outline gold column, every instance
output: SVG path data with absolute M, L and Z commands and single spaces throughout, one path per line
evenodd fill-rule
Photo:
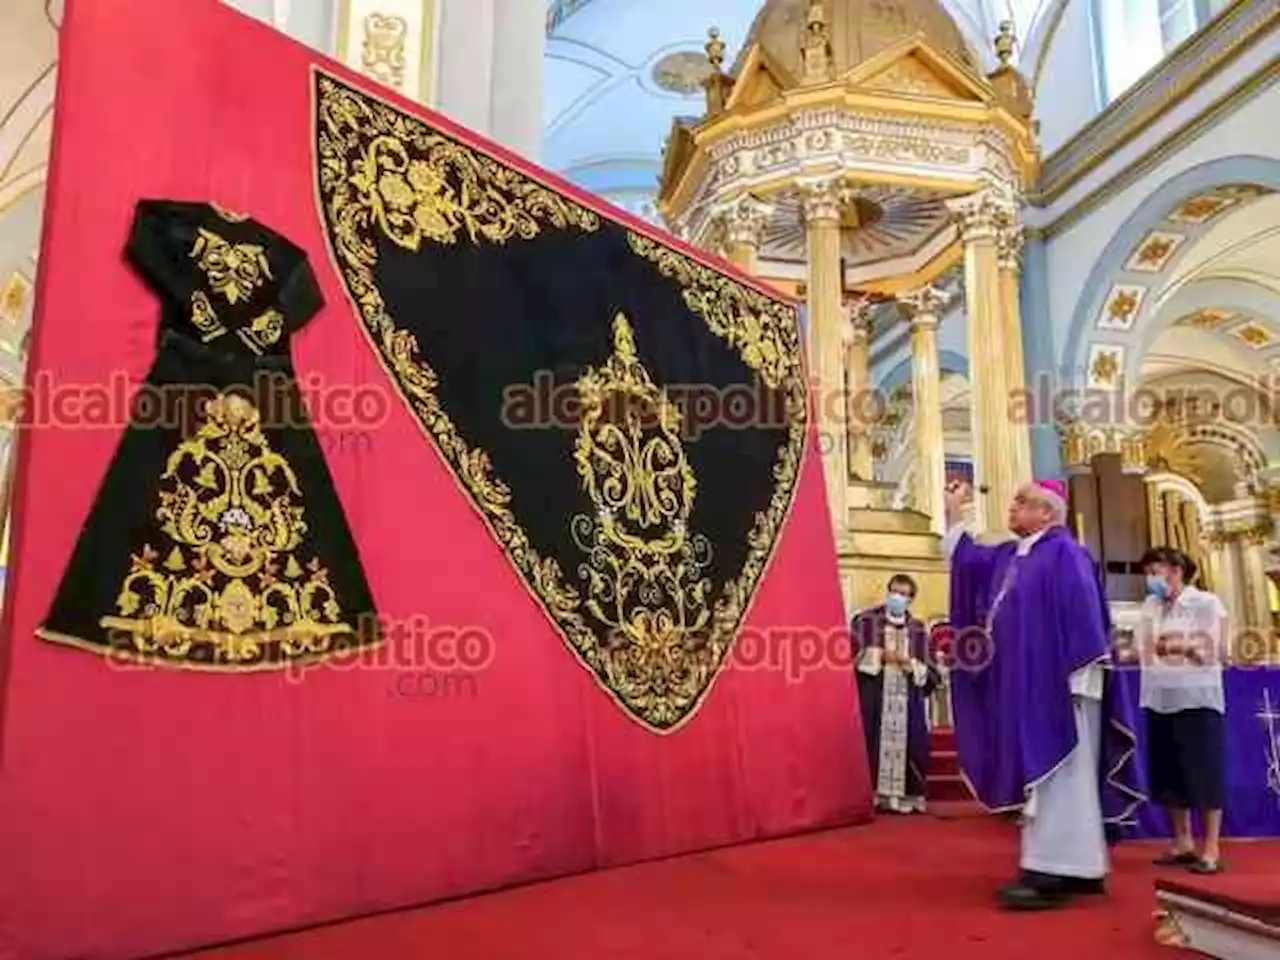
M 945 482 L 945 454 L 941 394 L 941 377 L 938 342 L 939 311 L 948 303 L 948 296 L 936 287 L 925 287 L 898 298 L 912 313 L 910 324 L 915 441 L 918 463 L 918 503 L 920 510 L 929 516 L 933 532 L 945 534 L 944 496 Z
M 1020 262 L 1024 240 L 1024 228 L 1017 218 L 1017 207 L 1011 203 L 1006 209 L 998 227 L 997 241 L 1002 334 L 1001 347 L 1005 362 L 1006 396 L 1012 396 L 1026 389 L 1025 359 L 1020 308 Z M 1033 478 L 1030 444 L 1030 424 L 1011 422 L 1012 460 L 1015 481 L 1020 484 Z
M 1018 485 L 1016 458 L 1007 404 L 1006 368 L 1002 345 L 1004 331 L 1001 307 L 996 223 L 1003 206 L 990 190 L 949 201 L 949 205 L 959 221 L 964 244 L 966 307 L 973 406 L 972 419 L 976 484 L 987 487 L 987 494 L 975 494 L 975 521 L 983 532 L 1003 533 L 1006 512 Z
M 774 211 L 774 207 L 749 195 L 737 199 L 719 213 L 725 230 L 726 256 L 729 261 L 753 277 L 758 271 L 758 260 L 764 232 Z
M 807 239 L 807 316 L 809 375 L 813 385 L 825 470 L 828 502 L 837 536 L 841 535 L 847 525 L 846 504 L 848 481 L 848 464 L 845 437 L 845 393 L 843 379 L 842 308 L 843 286 L 841 273 L 840 186 L 835 180 L 805 186 L 802 197 Z
M 842 338 L 844 346 L 844 396 L 847 427 L 844 439 L 847 445 L 848 479 L 868 481 L 873 479 L 873 461 L 870 438 L 870 424 L 864 422 L 864 416 L 873 412 L 875 407 L 868 394 L 870 388 L 870 342 L 873 329 L 872 303 L 866 299 L 849 302 L 846 308 L 846 322 L 843 327 Z
M 1255 527 L 1244 532 L 1239 539 L 1244 571 L 1244 582 L 1243 587 L 1246 622 L 1248 626 L 1263 629 L 1269 629 L 1272 621 L 1267 572 L 1267 550 L 1268 530 L 1264 527 Z
M 1240 557 L 1236 538 L 1222 530 L 1217 522 L 1207 536 L 1215 583 L 1215 592 L 1226 607 L 1230 630 L 1237 630 L 1247 624 L 1248 613 L 1243 599 Z

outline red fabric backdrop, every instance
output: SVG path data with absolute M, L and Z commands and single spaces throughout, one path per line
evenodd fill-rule
M 426 610 L 435 625 L 480 626 L 496 640 L 495 657 L 470 686 L 432 697 L 389 670 L 313 670 L 301 682 L 273 673 L 231 676 L 120 667 L 34 638 L 121 430 L 38 425 L 25 437 L 16 493 L 13 578 L 6 613 L 0 832 L 0 956 L 27 959 L 137 956 L 414 903 L 506 884 L 868 818 L 870 792 L 850 670 L 839 662 L 808 670 L 800 683 L 784 669 L 729 669 L 694 720 L 673 735 L 656 737 L 625 717 L 565 648 L 408 414 L 398 403 L 385 423 L 359 444 L 320 432 L 379 606 L 393 617 Z M 140 196 L 209 199 L 250 214 L 308 249 L 329 305 L 294 344 L 297 368 L 333 383 L 385 382 L 327 260 L 312 189 L 310 73 L 317 55 L 211 0 L 71 0 L 65 22 L 32 370 L 63 385 L 102 383 L 118 370 L 140 379 L 151 361 L 157 304 L 121 257 L 134 203 Z M 809 625 L 839 630 L 842 614 L 817 447 L 812 438 L 795 507 L 747 625 L 755 630 Z

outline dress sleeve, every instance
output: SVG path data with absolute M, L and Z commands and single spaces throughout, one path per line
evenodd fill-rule
M 154 292 L 161 296 L 173 299 L 182 299 L 181 259 L 178 253 L 174 214 L 163 201 L 143 199 L 136 203 L 132 227 L 126 246 L 126 257 L 135 270 Z
M 298 331 L 317 313 L 324 307 L 325 303 L 309 261 L 305 254 L 300 252 L 297 261 L 282 282 L 278 296 L 279 306 L 285 317 L 286 325 L 290 331 Z

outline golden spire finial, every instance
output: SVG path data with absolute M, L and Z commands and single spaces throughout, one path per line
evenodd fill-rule
M 707 117 L 713 117 L 723 112 L 733 86 L 733 80 L 722 71 L 726 46 L 717 27 L 711 27 L 708 31 L 708 40 L 704 47 L 710 68 L 703 85 L 706 93 Z
M 999 32 L 994 39 L 994 46 L 996 54 L 1000 62 L 1001 67 L 1008 67 L 1016 44 L 1015 25 L 1011 20 L 1004 20 L 999 25 Z
M 708 31 L 708 40 L 704 48 L 713 73 L 720 73 L 723 66 L 726 47 L 718 28 L 713 26 Z

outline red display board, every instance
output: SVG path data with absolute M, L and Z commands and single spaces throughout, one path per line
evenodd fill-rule
M 649 732 L 623 714 L 568 651 L 406 409 L 393 403 L 376 429 L 360 435 L 317 416 L 327 459 L 380 611 L 400 620 L 425 611 L 427 631 L 489 638 L 483 669 L 460 672 L 419 664 L 230 675 L 130 666 L 34 638 L 125 423 L 120 416 L 89 423 L 88 396 L 139 381 L 153 358 L 158 307 L 122 256 L 135 202 L 143 196 L 212 201 L 250 214 L 307 250 L 328 304 L 294 343 L 297 372 L 322 384 L 383 385 L 386 380 L 327 257 L 314 193 L 312 72 L 319 56 L 219 3 L 169 0 L 74 0 L 63 27 L 55 133 L 30 371 L 33 400 L 17 478 L 10 591 L 5 613 L 0 834 L 0 956 L 26 959 L 142 956 L 404 906 L 530 880 L 868 819 L 870 796 L 816 435 L 810 436 L 796 500 L 745 626 L 753 650 L 729 665 L 695 717 L 668 736 Z M 580 201 L 615 219 L 627 216 L 583 196 Z

